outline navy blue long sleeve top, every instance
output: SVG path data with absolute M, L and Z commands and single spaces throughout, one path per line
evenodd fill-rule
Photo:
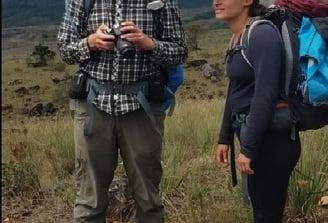
M 229 86 L 223 119 L 219 137 L 219 143 L 230 145 L 233 133 L 232 120 L 232 113 L 235 112 L 237 113 L 244 112 L 248 113 L 247 126 L 247 130 L 240 139 L 241 153 L 250 158 L 255 158 L 260 149 L 265 135 L 271 124 L 275 107 L 279 98 L 283 74 L 284 59 L 283 55 L 283 44 L 279 33 L 271 26 L 267 24 L 261 24 L 254 27 L 249 42 L 248 50 L 250 62 L 254 68 L 249 66 L 243 57 L 240 50 L 232 51 L 228 56 L 226 62 L 226 69 L 229 80 Z

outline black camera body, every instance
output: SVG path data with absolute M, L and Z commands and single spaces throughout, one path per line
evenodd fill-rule
M 121 27 L 118 25 L 114 25 L 113 27 L 106 30 L 105 33 L 106 34 L 110 34 L 115 36 L 115 45 L 121 55 L 125 58 L 131 58 L 135 55 L 136 49 L 134 45 L 130 42 L 126 40 L 121 39 L 121 37 L 122 33 L 120 29 Z

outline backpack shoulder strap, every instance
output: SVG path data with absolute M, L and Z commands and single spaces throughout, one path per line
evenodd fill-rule
M 86 36 L 87 36 L 88 32 L 87 34 L 87 23 L 89 16 L 90 13 L 92 8 L 93 8 L 95 1 L 96 0 L 84 0 L 84 13 L 83 30 L 83 35 Z
M 87 14 L 87 18 L 90 13 L 91 9 L 92 9 L 95 2 L 95 0 L 84 0 L 84 11 L 86 16 Z
M 257 25 L 266 23 L 267 24 L 271 25 L 273 27 L 279 32 L 279 31 L 275 25 L 274 26 L 273 22 L 267 19 L 255 17 L 254 19 L 253 17 L 253 21 L 251 21 L 250 25 L 245 28 L 241 36 L 240 42 L 241 48 L 241 53 L 244 59 L 251 68 L 253 68 L 253 66 L 251 62 L 251 57 L 250 53 L 248 49 L 249 43 L 252 33 L 253 30 Z
M 91 9 L 92 9 L 95 2 L 95 0 L 84 0 L 84 11 L 85 15 L 88 15 L 86 16 L 87 18 L 90 13 Z M 65 9 L 66 13 L 68 9 L 67 7 L 69 3 L 69 0 L 65 0 Z

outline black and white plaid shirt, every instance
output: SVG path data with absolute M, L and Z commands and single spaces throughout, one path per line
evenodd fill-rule
M 101 51 L 90 52 L 87 43 L 87 38 L 82 35 L 84 15 L 84 0 L 69 0 L 68 9 L 60 26 L 57 41 L 61 57 L 66 63 L 71 64 L 79 63 L 81 69 L 87 71 L 92 77 L 101 82 L 110 82 L 122 84 L 133 84 L 143 79 L 148 76 L 159 75 L 159 64 L 174 64 L 183 63 L 187 56 L 187 49 L 184 40 L 184 33 L 178 9 L 176 4 L 176 0 L 166 0 L 164 6 L 160 12 L 160 22 L 161 36 L 157 39 L 157 24 L 153 12 L 146 7 L 150 0 L 96 0 L 94 5 L 89 15 L 87 26 L 87 30 L 89 34 L 94 33 L 101 24 L 105 24 L 111 27 L 118 21 L 133 21 L 145 34 L 154 39 L 155 45 L 155 50 L 151 52 L 141 49 L 137 49 L 135 57 L 130 59 L 126 59 L 121 56 L 114 50 L 105 52 Z M 95 101 L 98 108 L 110 114 L 121 115 L 139 109 L 140 105 L 134 95 L 117 95 L 114 97 L 101 91 Z M 122 5 L 117 6 L 118 2 Z

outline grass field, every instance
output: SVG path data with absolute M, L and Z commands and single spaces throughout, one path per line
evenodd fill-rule
M 72 209 L 74 205 L 74 184 L 73 179 L 74 159 L 73 121 L 67 108 L 67 80 L 54 84 L 53 78 L 64 79 L 65 76 L 73 73 L 76 67 L 63 65 L 57 56 L 46 68 L 33 68 L 27 66 L 25 58 L 32 50 L 35 43 L 32 37 L 25 46 L 16 39 L 3 39 L 3 43 L 10 43 L 18 48 L 3 48 L 2 53 L 7 55 L 2 60 L 2 104 L 12 104 L 12 109 L 2 109 L 2 222 L 6 221 L 18 223 L 53 223 L 57 222 L 68 223 L 72 221 Z M 240 185 L 234 188 L 231 187 L 229 170 L 222 170 L 214 163 L 214 151 L 223 110 L 226 87 L 226 79 L 222 76 L 221 81 L 213 82 L 203 77 L 200 70 L 196 68 L 186 68 L 185 73 L 185 83 L 180 89 L 177 95 L 177 106 L 174 115 L 166 119 L 165 137 L 163 159 L 164 174 L 161 184 L 162 192 L 161 196 L 167 210 L 166 219 L 168 223 L 251 223 L 251 208 L 242 201 Z M 328 154 L 328 127 L 317 131 L 302 133 L 303 150 L 302 156 L 291 182 L 286 215 L 287 222 L 313 223 L 317 222 L 324 223 L 325 219 L 317 205 L 321 195 L 327 194 Z M 211 63 L 218 63 L 220 68 L 224 70 L 223 60 L 230 33 L 225 30 L 213 30 L 204 33 L 199 40 L 201 50 L 190 52 L 189 60 L 204 59 Z M 51 101 L 58 110 L 55 115 L 32 117 L 22 114 L 22 110 L 33 107 L 37 103 L 46 103 Z M 23 86 L 28 90 L 28 94 L 20 95 L 15 91 Z M 121 162 L 117 170 L 117 175 L 125 175 Z M 46 38 L 52 50 L 56 51 L 51 38 Z M 37 36 L 41 33 L 30 33 L 25 30 L 31 36 Z

